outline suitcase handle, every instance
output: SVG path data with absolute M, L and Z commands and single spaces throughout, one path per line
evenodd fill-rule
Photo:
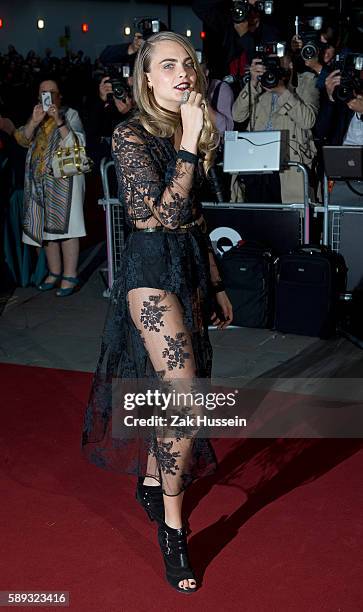
M 328 246 L 323 245 L 303 244 L 293 251 L 295 253 L 312 253 L 323 254 L 327 254 L 331 253 L 331 251 Z

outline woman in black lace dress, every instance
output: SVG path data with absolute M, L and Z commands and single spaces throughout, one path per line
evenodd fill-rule
M 188 386 L 192 381 L 210 377 L 212 354 L 208 333 L 209 322 L 223 329 L 232 321 L 232 308 L 224 289 L 207 235 L 198 197 L 198 186 L 212 162 L 217 136 L 204 103 L 204 82 L 194 50 L 183 36 L 164 31 L 148 39 L 139 52 L 134 70 L 134 92 L 139 114 L 116 128 L 113 135 L 113 152 L 122 201 L 131 231 L 124 250 L 122 268 L 113 287 L 110 310 L 105 327 L 100 357 L 84 422 L 83 451 L 96 465 L 116 471 L 136 474 L 139 478 L 136 495 L 150 517 L 158 522 L 158 536 L 166 567 L 166 576 L 170 584 L 180 592 L 190 593 L 196 590 L 196 582 L 188 562 L 185 529 L 182 524 L 181 509 L 184 489 L 196 478 L 213 472 L 216 467 L 215 457 L 210 441 L 195 436 L 171 435 L 155 429 L 151 435 L 120 439 L 112 435 L 112 381 L 116 379 L 156 379 L 172 386 L 182 381 Z M 212 296 L 221 314 L 211 311 Z

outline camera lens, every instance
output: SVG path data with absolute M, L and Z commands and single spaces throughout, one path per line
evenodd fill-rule
M 302 58 L 306 61 L 318 56 L 319 52 L 317 47 L 315 44 L 311 43 L 307 43 L 307 44 L 303 46 L 301 50 L 301 54 Z
M 248 0 L 241 0 L 237 1 L 233 1 L 233 5 L 231 10 L 233 22 L 237 24 L 247 20 L 250 10 L 250 5 Z
M 264 71 L 266 72 L 262 74 L 260 81 L 262 86 L 266 88 L 273 88 L 277 86 L 278 85 L 280 76 L 277 70 L 271 69 Z
M 334 90 L 332 95 L 333 99 L 337 102 L 346 103 L 353 99 L 355 97 L 353 87 L 350 85 L 339 84 Z

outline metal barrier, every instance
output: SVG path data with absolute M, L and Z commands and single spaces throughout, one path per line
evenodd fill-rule
M 122 252 L 125 242 L 125 218 L 124 207 L 120 202 L 118 198 L 111 194 L 110 187 L 110 174 L 114 169 L 114 161 L 103 158 L 100 165 L 100 169 L 103 189 L 103 198 L 99 199 L 98 204 L 104 207 L 106 218 L 107 259 L 108 281 L 108 286 L 111 290 L 115 276 L 120 268 L 121 262 Z M 301 243 L 309 243 L 310 233 L 310 206 L 308 196 L 308 173 L 305 166 L 297 162 L 290 162 L 288 166 L 294 166 L 299 168 L 303 172 L 304 178 L 304 204 L 261 204 L 241 203 L 239 204 L 227 203 L 223 205 L 219 204 L 211 204 L 211 206 L 222 209 L 224 205 L 233 208 L 237 206 L 244 210 L 250 209 L 261 210 L 300 210 L 303 214 L 301 232 Z
M 348 279 L 347 290 L 351 292 L 362 277 L 363 279 L 363 269 L 361 249 L 361 238 L 363 226 L 363 198 L 362 205 L 345 203 L 330 203 L 330 197 L 328 177 L 324 174 L 323 191 L 323 206 L 315 208 L 316 213 L 323 213 L 323 245 L 332 247 L 331 249 L 342 254 L 345 258 L 348 269 Z
M 125 227 L 124 208 L 117 197 L 112 197 L 110 191 L 110 173 L 114 168 L 114 162 L 103 157 L 100 168 L 104 197 L 98 200 L 98 204 L 104 207 L 106 218 L 107 261 L 108 277 L 108 286 L 111 290 L 115 276 L 120 267 L 121 263 L 122 252 L 125 240 L 124 231 Z

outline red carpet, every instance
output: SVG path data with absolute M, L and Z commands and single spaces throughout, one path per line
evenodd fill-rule
M 217 440 L 215 446 L 220 462 L 220 471 L 210 479 L 200 480 L 191 487 L 186 498 L 191 527 L 190 548 L 193 564 L 203 579 L 202 589 L 190 598 L 172 591 L 164 581 L 162 561 L 156 540 L 155 528 L 134 501 L 135 480 L 131 477 L 119 477 L 87 464 L 80 455 L 80 429 L 91 378 L 89 374 L 20 366 L 0 365 L 2 412 L 0 460 L 2 469 L 0 506 L 2 566 L 0 572 L 0 590 L 26 590 L 69 591 L 72 611 L 91 612 L 190 610 L 199 607 L 207 611 L 279 612 L 356 612 L 363 609 L 361 570 L 362 514 L 362 476 L 363 458 L 359 440 Z

